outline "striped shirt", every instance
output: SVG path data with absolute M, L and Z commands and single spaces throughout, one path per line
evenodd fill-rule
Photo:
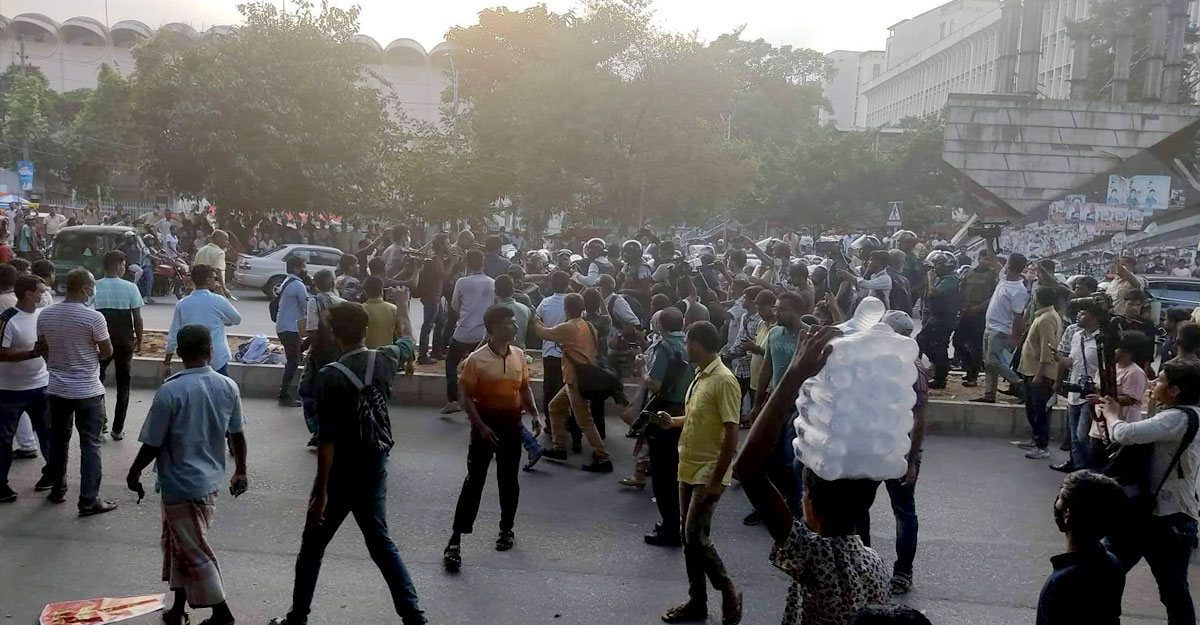
M 65 301 L 49 306 L 39 313 L 37 326 L 38 336 L 46 341 L 49 351 L 47 362 L 49 381 L 47 392 L 51 395 L 68 399 L 85 399 L 103 395 L 105 391 L 100 379 L 98 343 L 109 340 L 107 325 L 103 315 L 82 303 Z

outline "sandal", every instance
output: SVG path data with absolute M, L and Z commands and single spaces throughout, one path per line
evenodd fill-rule
M 514 546 L 515 540 L 515 534 L 511 531 L 501 531 L 496 541 L 495 548 L 498 551 L 505 551 L 509 550 Z
M 167 611 L 163 613 L 162 620 L 165 625 L 190 625 L 190 618 L 187 612 L 176 613 L 171 611 Z
M 115 510 L 118 506 L 115 502 L 103 501 L 99 501 L 92 505 L 79 509 L 79 516 L 86 517 L 102 514 Z
M 750 420 L 741 420 L 739 423 L 739 429 L 744 430 L 750 430 L 752 423 Z
M 638 490 L 644 490 L 646 483 L 645 479 L 637 476 L 628 476 L 622 478 L 618 481 L 620 485 L 637 489 Z
M 699 605 L 689 601 L 688 602 L 672 608 L 662 615 L 661 620 L 666 623 L 678 623 L 706 621 L 708 616 L 706 606 Z
M 722 606 L 722 625 L 739 625 L 742 619 L 743 613 L 743 593 L 739 591 L 736 596 L 736 600 L 731 604 Z
M 461 554 L 461 547 L 457 544 L 447 545 L 443 553 L 443 566 L 449 571 L 454 572 L 458 571 L 462 563 Z

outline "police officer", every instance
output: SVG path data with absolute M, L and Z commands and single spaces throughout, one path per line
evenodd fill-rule
M 950 369 L 948 347 L 952 333 L 957 324 L 962 301 L 959 279 L 955 273 L 957 262 L 955 256 L 950 252 L 935 250 L 926 257 L 925 264 L 931 266 L 934 274 L 926 296 L 926 314 L 923 327 L 916 339 L 923 354 L 927 355 L 934 366 L 934 377 L 929 386 L 936 389 L 945 388 L 948 374 Z

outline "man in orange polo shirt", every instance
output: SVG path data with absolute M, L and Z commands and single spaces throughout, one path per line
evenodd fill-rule
M 444 552 L 444 566 L 453 572 L 461 565 L 460 543 L 462 534 L 472 534 L 490 462 L 495 455 L 497 467 L 497 481 L 501 509 L 500 532 L 496 542 L 497 551 L 510 550 L 514 543 L 513 526 L 519 498 L 518 470 L 522 451 L 522 430 L 521 413 L 523 407 L 537 423 L 538 413 L 530 386 L 530 374 L 523 350 L 511 345 L 517 333 L 513 310 L 505 306 L 494 305 L 485 312 L 483 319 L 489 341 L 467 357 L 462 366 L 459 382 L 461 404 L 471 422 L 471 436 L 468 454 L 468 472 L 458 499 L 451 538 Z

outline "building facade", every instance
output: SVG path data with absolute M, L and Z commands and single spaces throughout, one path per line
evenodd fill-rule
M 859 95 L 861 113 L 856 125 L 862 127 L 878 127 L 896 124 L 906 117 L 920 117 L 938 113 L 944 108 L 951 93 L 990 94 L 995 92 L 997 63 L 1000 56 L 1001 2 L 988 0 L 955 0 L 892 27 L 887 46 L 886 70 L 862 86 Z M 1089 0 L 1045 0 L 1042 8 L 1041 53 L 1038 58 L 1037 92 L 1043 98 L 1064 99 L 1069 97 L 1073 59 L 1072 41 L 1067 32 L 1070 24 L 1088 17 Z M 1200 14 L 1200 1 L 1192 0 L 1189 5 L 1193 22 Z
M 194 40 L 226 34 L 234 30 L 233 26 L 215 26 L 201 32 L 184 23 L 169 23 L 156 29 L 136 20 L 121 21 L 108 27 L 91 17 L 72 17 L 60 23 L 42 14 L 27 13 L 11 17 L 0 16 L 0 68 L 20 64 L 23 44 L 26 64 L 40 69 L 53 88 L 61 92 L 95 87 L 100 66 L 107 64 L 123 75 L 129 75 L 135 68 L 132 48 L 161 29 L 185 39 Z M 449 43 L 441 43 L 427 51 L 421 44 L 411 39 L 400 38 L 384 46 L 368 36 L 359 35 L 355 41 L 371 50 L 374 60 L 369 69 L 387 83 L 383 90 L 394 95 L 408 116 L 428 122 L 439 121 L 443 92 L 449 84 L 453 60 Z
M 881 74 L 884 68 L 885 51 L 870 51 L 862 52 L 838 50 L 825 55 L 832 71 L 831 77 L 823 82 L 823 94 L 828 104 L 819 111 L 819 118 L 822 124 L 831 124 L 839 128 L 861 127 L 862 123 L 859 119 L 863 101 L 861 97 L 862 85 Z

